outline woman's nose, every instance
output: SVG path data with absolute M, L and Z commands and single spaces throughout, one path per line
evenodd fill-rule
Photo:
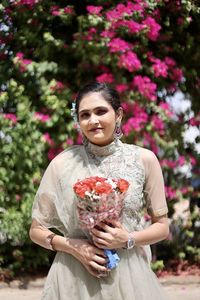
M 89 119 L 89 123 L 92 124 L 98 124 L 99 122 L 99 121 L 96 115 L 95 114 L 91 114 L 90 118 Z

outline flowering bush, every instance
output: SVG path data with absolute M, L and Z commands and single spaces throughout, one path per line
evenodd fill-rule
M 0 261 L 4 261 L 4 265 L 13 264 L 7 261 L 7 248 L 12 244 L 10 255 L 15 260 L 12 250 L 20 249 L 25 256 L 28 240 L 27 231 L 30 224 L 30 212 L 33 197 L 44 169 L 53 157 L 68 146 L 80 142 L 80 137 L 76 133 L 70 115 L 70 107 L 75 94 L 81 85 L 95 78 L 101 82 L 107 82 L 117 89 L 120 94 L 125 115 L 123 124 L 124 140 L 130 143 L 135 143 L 153 150 L 159 158 L 163 168 L 169 205 L 169 215 L 173 219 L 174 203 L 197 196 L 199 191 L 190 184 L 187 176 L 189 172 L 182 173 L 183 166 L 190 170 L 200 162 L 195 143 L 184 141 L 183 132 L 190 126 L 198 131 L 200 125 L 199 118 L 200 74 L 199 65 L 199 37 L 194 28 L 200 28 L 199 8 L 194 1 L 148 1 L 144 0 L 122 1 L 82 1 L 78 4 L 71 1 L 67 4 L 62 1 L 20 0 L 4 1 L 0 5 L 1 24 L 0 29 L 0 129 L 0 155 L 4 158 L 0 170 L 0 241 L 4 246 L 1 251 Z M 174 111 L 167 100 L 179 90 L 186 94 L 191 101 L 191 108 L 184 113 Z M 193 232 L 197 222 L 192 219 L 194 215 L 192 212 L 187 227 Z M 185 245 L 184 250 L 187 258 L 196 259 L 196 252 L 188 251 Z M 33 267 L 34 260 L 23 260 L 27 265 Z M 195 233 L 192 241 L 197 243 Z M 172 255 L 180 255 L 178 250 Z M 19 262 L 15 266 L 22 267 Z

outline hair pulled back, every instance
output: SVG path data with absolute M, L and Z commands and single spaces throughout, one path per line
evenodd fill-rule
M 111 105 L 115 112 L 117 112 L 117 111 L 121 106 L 119 95 L 117 91 L 105 83 L 100 83 L 95 81 L 85 85 L 79 91 L 76 98 L 76 112 L 78 113 L 81 100 L 88 94 L 91 93 L 96 92 L 100 93 L 103 97 L 105 101 L 106 101 Z

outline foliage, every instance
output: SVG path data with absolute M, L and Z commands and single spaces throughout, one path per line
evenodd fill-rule
M 26 249 L 31 249 L 28 239 L 28 230 L 31 220 L 31 205 L 43 172 L 49 161 L 58 153 L 72 144 L 80 142 L 73 125 L 70 115 L 70 106 L 79 87 L 89 81 L 95 79 L 109 83 L 119 91 L 126 115 L 123 123 L 124 140 L 130 143 L 135 143 L 153 150 L 159 158 L 164 174 L 166 186 L 166 194 L 169 201 L 169 215 L 172 221 L 175 210 L 175 204 L 194 197 L 199 198 L 199 191 L 190 184 L 187 174 L 182 172 L 183 165 L 190 170 L 200 162 L 194 143 L 184 142 L 183 132 L 190 127 L 200 128 L 199 100 L 200 73 L 199 64 L 199 45 L 200 9 L 195 1 L 183 0 L 170 1 L 152 0 L 118 1 L 68 1 L 67 4 L 63 1 L 19 0 L 8 1 L 3 0 L 0 6 L 1 21 L 0 28 L 0 108 L 0 154 L 3 159 L 0 169 L 0 231 L 2 266 L 14 265 L 16 270 L 16 256 L 7 263 L 7 251 L 14 253 L 19 250 L 23 257 L 23 264 L 17 263 L 18 268 L 30 266 L 35 247 L 28 258 Z M 177 225 L 180 231 L 175 237 L 183 243 L 182 247 L 174 240 L 166 243 L 171 243 L 168 251 L 164 253 L 165 259 L 167 255 L 176 256 L 183 252 L 190 260 L 195 260 L 199 245 L 197 243 L 198 214 L 194 215 L 191 210 L 187 224 L 181 223 Z M 184 114 L 173 111 L 168 99 L 180 90 L 191 100 L 191 107 Z M 181 238 L 186 226 L 188 231 L 193 233 L 194 247 L 188 249 L 187 238 Z M 32 267 L 36 267 L 44 260 L 43 251 L 38 257 L 38 263 Z

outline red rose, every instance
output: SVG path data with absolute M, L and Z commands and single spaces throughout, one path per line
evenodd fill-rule
M 85 194 L 88 190 L 89 193 L 91 191 L 90 187 L 85 184 L 78 182 L 74 185 L 74 190 L 77 195 L 81 198 L 85 198 Z
M 117 186 L 119 189 L 121 193 L 122 191 L 122 193 L 127 191 L 127 190 L 129 186 L 129 182 L 123 179 L 120 179 L 119 181 L 118 179 Z
M 97 194 L 110 194 L 112 190 L 112 186 L 109 184 L 105 182 L 100 182 L 98 181 L 94 189 Z

